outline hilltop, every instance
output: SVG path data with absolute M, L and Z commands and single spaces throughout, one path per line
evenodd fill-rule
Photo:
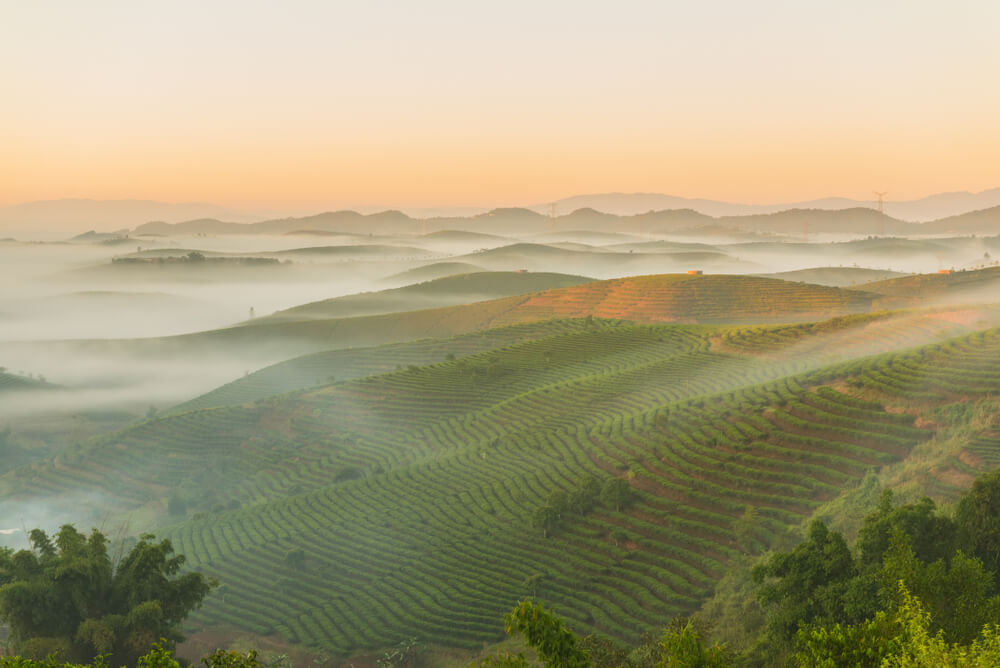
M 928 234 L 995 234 L 1000 233 L 1000 204 L 994 204 L 993 206 L 953 216 L 938 219 L 925 224 L 924 228 Z
M 51 341 L 29 344 L 11 344 L 11 349 L 30 348 L 40 352 L 55 351 L 89 355 L 181 356 L 189 361 L 208 356 L 218 361 L 237 359 L 254 367 L 317 351 L 404 342 L 424 338 L 442 338 L 508 325 L 560 318 L 594 317 L 629 320 L 641 323 L 679 322 L 692 323 L 735 323 L 798 322 L 884 308 L 896 302 L 895 298 L 864 292 L 748 276 L 665 274 L 599 281 L 465 304 L 410 311 L 336 318 L 281 320 L 266 319 L 224 328 L 160 338 L 75 341 Z
M 839 197 L 831 197 L 801 202 L 791 202 L 757 205 L 704 199 L 678 197 L 656 193 L 604 193 L 569 197 L 555 202 L 556 209 L 563 211 L 586 207 L 624 216 L 641 214 L 653 210 L 678 209 L 691 209 L 708 216 L 739 216 L 775 213 L 790 209 L 813 209 L 836 210 L 861 207 L 874 208 L 877 202 Z M 918 199 L 905 201 L 891 200 L 885 203 L 885 209 L 898 218 L 909 221 L 931 221 L 1000 205 L 1000 187 L 979 192 L 957 192 L 937 193 Z M 531 207 L 539 211 L 547 210 L 548 204 Z
M 525 272 L 476 272 L 445 277 L 394 289 L 352 295 L 300 305 L 247 324 L 257 324 L 285 320 L 340 318 L 424 309 L 461 304 L 587 283 L 594 280 L 586 277 L 551 273 Z
M 860 287 L 867 290 L 869 285 L 876 281 L 899 277 L 903 275 L 899 272 L 855 267 L 819 267 L 809 269 L 797 270 L 760 275 L 761 277 L 809 283 L 834 287 Z
M 19 373 L 8 372 L 5 367 L 0 367 L 0 393 L 9 392 L 18 392 L 49 389 L 57 387 L 57 386 L 47 382 L 44 378 L 37 378 Z
M 813 319 L 870 310 L 875 304 L 878 297 L 870 293 L 747 276 L 667 274 L 608 280 L 532 295 L 502 317 L 498 322 L 511 323 L 540 318 L 593 316 L 604 318 L 617 318 L 639 322 L 776 322 Z
M 913 275 L 866 283 L 861 288 L 867 291 L 895 297 L 920 298 L 924 303 L 961 302 L 980 301 L 990 303 L 1000 302 L 1000 267 L 990 267 L 985 269 L 942 273 Z
M 392 283 L 401 283 L 410 284 L 414 282 L 427 281 L 454 275 L 481 272 L 485 270 L 481 267 L 467 262 L 437 262 L 401 272 L 385 278 L 383 282 Z
M 528 208 L 502 208 L 467 217 L 413 218 L 401 212 L 391 210 L 366 215 L 353 211 L 337 211 L 296 218 L 283 218 L 243 224 L 208 218 L 175 223 L 145 223 L 134 228 L 132 235 L 169 235 L 283 234 L 309 232 L 315 234 L 334 233 L 360 235 L 376 234 L 415 235 L 426 229 L 432 233 L 441 231 L 468 232 L 490 236 L 536 235 L 568 230 L 608 233 L 649 234 L 693 233 L 700 229 L 710 231 L 714 228 L 745 233 L 763 233 L 799 236 L 811 234 L 854 235 L 936 235 L 952 231 L 961 233 L 996 234 L 998 205 L 972 213 L 968 210 L 927 223 L 916 223 L 881 213 L 871 206 L 812 207 L 807 204 L 802 206 L 770 207 L 751 213 L 719 213 L 708 215 L 688 207 L 661 209 L 652 208 L 622 216 L 582 206 L 551 218 Z

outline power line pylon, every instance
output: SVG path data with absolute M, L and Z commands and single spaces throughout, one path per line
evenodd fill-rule
M 877 197 L 877 211 L 884 216 L 880 220 L 881 225 L 881 229 L 880 236 L 885 236 L 885 229 L 884 206 L 884 196 L 889 193 L 885 192 L 872 191 Z
M 877 197 L 877 211 L 882 214 L 884 214 L 884 201 L 883 199 L 887 192 L 883 192 L 873 191 L 873 192 Z
M 557 203 L 550 203 L 548 206 L 548 213 L 549 229 L 550 233 L 554 232 L 555 226 L 555 221 L 557 213 Z

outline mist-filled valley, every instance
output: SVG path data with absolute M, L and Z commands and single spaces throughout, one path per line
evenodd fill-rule
M 0 545 L 26 549 L 30 528 L 56 532 L 62 524 L 168 538 L 194 570 L 220 582 L 184 625 L 192 656 L 212 642 L 254 642 L 319 663 L 368 662 L 387 648 L 424 646 L 424 665 L 473 660 L 503 639 L 503 614 L 526 595 L 555 608 L 575 633 L 630 644 L 678 616 L 717 620 L 716 637 L 736 648 L 754 633 L 733 627 L 732 605 L 750 605 L 730 587 L 749 587 L 748 563 L 802 541 L 801 528 L 817 517 L 852 533 L 886 488 L 907 502 L 926 494 L 946 505 L 1000 461 L 1000 366 L 1000 241 L 997 214 L 963 234 L 959 222 L 902 223 L 874 211 L 797 211 L 718 218 L 676 210 L 624 217 L 587 210 L 547 217 L 525 210 L 500 210 L 468 218 L 412 219 L 402 214 L 332 214 L 259 223 L 142 223 L 116 232 L 84 232 L 61 239 L 0 240 Z

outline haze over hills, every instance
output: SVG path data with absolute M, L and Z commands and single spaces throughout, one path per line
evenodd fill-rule
M 240 222 L 249 222 L 268 218 L 269 214 L 257 214 L 224 207 L 209 203 L 171 203 L 146 200 L 130 200 L 59 199 L 37 201 L 4 206 L 0 206 L 0 232 L 17 231 L 21 233 L 31 232 L 47 236 L 51 231 L 62 234 L 82 232 L 89 228 L 102 232 L 131 228 L 142 223 L 155 220 L 178 222 L 201 218 L 220 218 Z
M 951 498 L 996 459 L 991 412 L 1000 390 L 997 271 L 1000 235 L 918 236 L 921 229 L 990 229 L 990 210 L 928 225 L 904 222 L 867 208 L 795 210 L 716 218 L 689 209 L 620 216 L 585 207 L 555 218 L 511 207 L 465 218 L 420 221 L 400 212 L 342 212 L 241 223 L 205 219 L 140 225 L 138 237 L 95 232 L 56 243 L 0 242 L 0 364 L 24 368 L 52 385 L 0 373 L 0 514 L 40 524 L 121 520 L 174 541 L 195 566 L 226 584 L 191 621 L 206 637 L 253 633 L 285 646 L 337 654 L 376 652 L 414 634 L 455 652 L 499 640 L 501 612 L 529 593 L 564 611 L 576 632 L 594 631 L 624 640 L 711 600 L 715 586 L 754 554 L 794 542 L 798 525 L 832 508 L 874 475 L 887 486 Z M 536 516 L 565 495 L 581 504 L 550 524 Z M 626 490 L 621 507 L 594 492 L 594 484 Z
M 395 235 L 418 234 L 425 228 L 430 232 L 463 231 L 505 236 L 536 235 L 582 231 L 638 235 L 692 233 L 719 228 L 732 231 L 793 236 L 803 238 L 814 235 L 856 236 L 873 235 L 931 235 L 952 233 L 993 235 L 1000 231 L 1000 206 L 990 209 L 939 219 L 926 223 L 913 223 L 880 213 L 869 207 L 854 207 L 835 210 L 793 208 L 775 212 L 714 217 L 689 209 L 656 210 L 639 214 L 618 216 L 591 209 L 582 209 L 552 218 L 525 208 L 493 210 L 485 214 L 466 218 L 413 219 L 398 210 L 365 215 L 352 211 L 330 212 L 302 218 L 277 219 L 245 224 L 208 219 L 175 223 L 146 223 L 132 230 L 133 235 L 169 236 L 199 234 L 284 234 L 293 233 L 391 234 Z
M 581 208 L 592 208 L 606 213 L 627 216 L 666 209 L 690 209 L 706 215 L 717 217 L 775 213 L 789 209 L 815 209 L 834 210 L 854 208 L 875 208 L 877 201 L 834 197 L 806 201 L 768 204 L 747 204 L 705 199 L 687 198 L 655 193 L 607 193 L 568 197 L 554 202 L 558 212 L 572 211 Z M 884 204 L 886 213 L 898 219 L 915 222 L 924 222 L 989 208 L 1000 206 L 1000 187 L 978 192 L 954 192 L 933 194 L 919 199 L 899 201 L 887 199 Z M 539 212 L 548 212 L 550 203 L 530 207 Z
M 470 209 L 433 211 L 426 209 L 383 210 L 366 213 L 344 210 L 290 218 L 277 218 L 266 212 L 239 211 L 205 203 L 169 203 L 141 200 L 98 200 L 76 199 L 38 201 L 0 207 L 0 231 L 26 236 L 80 233 L 89 228 L 102 232 L 130 229 L 136 234 L 249 234 L 306 232 L 399 233 L 419 231 L 425 223 L 433 230 L 459 229 L 489 233 L 510 233 L 541 232 L 553 224 L 565 229 L 615 230 L 637 216 L 658 213 L 646 222 L 659 228 L 696 227 L 718 217 L 723 225 L 768 231 L 774 229 L 761 218 L 737 222 L 726 219 L 775 214 L 791 210 L 838 211 L 853 209 L 874 209 L 874 202 L 841 198 L 829 198 L 800 202 L 754 205 L 653 194 L 609 194 L 572 196 L 555 202 L 557 215 L 555 221 L 548 220 L 549 204 L 523 208 L 497 208 L 477 214 Z M 980 214 L 960 220 L 941 220 L 1000 207 L 1000 187 L 976 193 L 942 193 L 911 201 L 888 201 L 885 206 L 887 217 L 874 232 L 902 233 L 910 227 L 898 223 L 938 221 L 929 231 L 980 233 L 996 222 L 996 212 Z M 841 225 L 819 225 L 813 232 L 856 232 Z M 236 224 L 255 224 L 239 228 Z M 671 221 L 663 219 L 668 211 Z

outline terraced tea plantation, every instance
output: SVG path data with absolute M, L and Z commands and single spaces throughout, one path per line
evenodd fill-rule
M 936 406 L 1000 391 L 1000 331 L 992 329 L 895 353 L 830 364 L 815 353 L 823 341 L 834 341 L 842 356 L 867 351 L 887 334 L 914 345 L 962 330 L 963 323 L 922 314 L 865 314 L 814 325 L 752 326 L 636 325 L 617 316 L 641 317 L 642 280 L 609 282 L 593 303 L 571 305 L 572 288 L 526 298 L 532 309 L 593 310 L 616 317 L 538 322 L 445 339 L 306 356 L 260 371 L 154 419 L 86 443 L 54 459 L 0 479 L 7 495 L 22 499 L 97 489 L 112 491 L 94 510 L 156 522 L 192 565 L 223 582 L 192 622 L 282 635 L 290 641 L 340 655 L 416 637 L 427 643 L 468 648 L 502 637 L 501 614 L 528 594 L 555 606 L 576 630 L 630 639 L 700 605 L 736 555 L 762 550 L 777 535 L 876 467 L 901 460 L 935 435 L 934 425 L 916 419 Z M 803 300 L 799 311 L 868 309 L 873 301 L 864 294 L 828 289 L 824 302 Z M 713 277 L 682 277 L 679 281 L 710 289 Z M 988 466 L 988 439 L 982 451 L 968 466 Z M 647 313 L 668 313 L 667 302 L 658 302 Z M 625 302 L 641 305 L 622 313 Z
M 577 317 L 581 314 L 592 314 L 596 317 L 619 318 L 641 322 L 787 322 L 829 318 L 836 315 L 870 311 L 881 297 L 871 293 L 750 276 L 702 275 L 675 274 L 632 277 L 586 284 L 579 286 L 547 291 L 532 296 L 498 320 L 496 324 L 520 322 L 526 319 L 562 317 Z

